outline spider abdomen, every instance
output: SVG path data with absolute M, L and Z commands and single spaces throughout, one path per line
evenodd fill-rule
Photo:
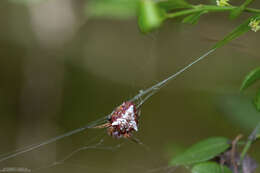
M 133 132 L 136 131 L 138 131 L 138 117 L 139 117 L 135 104 L 131 102 L 124 102 L 124 103 L 115 109 L 110 118 L 109 121 L 111 125 L 108 129 L 108 134 L 116 138 L 126 137 L 131 137 Z

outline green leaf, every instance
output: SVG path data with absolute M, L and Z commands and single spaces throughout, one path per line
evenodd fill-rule
M 176 157 L 171 160 L 170 165 L 176 166 L 179 165 L 188 165 L 206 161 L 213 158 L 223 152 L 227 150 L 230 146 L 229 141 L 227 138 L 221 137 L 217 137 L 213 138 L 209 138 L 198 143 L 192 146 L 188 149 L 182 154 Z
M 180 9 L 191 8 L 192 6 L 192 5 L 188 3 L 184 0 L 161 0 L 163 1 L 159 1 L 158 4 L 159 6 L 167 11 L 178 9 Z
M 260 79 L 260 67 L 256 68 L 249 73 L 245 78 L 243 81 L 242 85 L 241 86 L 240 91 L 242 91 L 249 87 L 250 86 L 258 80 Z
M 220 165 L 214 162 L 203 162 L 205 163 L 200 163 L 194 166 L 191 171 L 193 173 L 232 173 L 232 171 L 230 169 L 223 165 Z
M 195 13 L 188 16 L 184 18 L 182 22 L 184 23 L 195 24 L 197 23 L 201 15 L 202 15 L 208 12 L 209 11 L 202 11 Z
M 221 47 L 232 40 L 236 38 L 249 31 L 251 28 L 248 26 L 250 22 L 253 17 L 250 17 L 250 18 L 236 28 L 232 31 L 226 36 L 221 40 L 214 45 L 213 48 L 214 49 Z
M 163 10 L 152 0 L 140 0 L 139 7 L 139 8 L 138 22 L 140 30 L 145 33 L 149 32 L 161 26 L 162 23 L 165 18 L 165 15 Z
M 237 8 L 235 8 L 235 9 L 231 11 L 230 16 L 231 19 L 233 19 L 239 16 L 243 11 L 253 0 L 246 0 L 242 5 Z
M 260 91 L 259 89 L 256 95 L 254 100 L 254 104 L 257 110 L 260 112 Z
M 86 14 L 91 17 L 97 17 L 121 19 L 127 19 L 136 16 L 138 5 L 138 0 L 93 0 L 88 3 L 87 2 L 86 10 Z
M 260 138 L 260 129 L 259 127 L 256 133 L 255 138 L 257 140 L 259 140 Z

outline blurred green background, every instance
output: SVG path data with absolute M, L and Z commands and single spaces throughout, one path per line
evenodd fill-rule
M 0 4 L 0 135 L 0 153 L 5 153 L 32 144 L 37 143 L 84 125 L 108 114 L 118 105 L 135 95 L 140 90 L 148 87 L 176 72 L 196 58 L 204 53 L 212 46 L 245 19 L 249 15 L 244 15 L 233 21 L 228 20 L 228 14 L 210 14 L 203 16 L 197 25 L 181 24 L 179 19 L 167 21 L 158 31 L 145 35 L 140 33 L 135 18 L 127 20 L 92 18 L 86 14 L 87 0 L 44 0 L 27 4 L 17 0 L 2 0 Z M 91 149 L 79 152 L 61 165 L 36 171 L 57 173 L 84 172 L 107 172 L 111 173 L 150 172 L 154 169 L 166 166 L 171 158 L 193 143 L 211 136 L 225 136 L 231 139 L 240 134 L 248 135 L 260 119 L 260 114 L 256 112 L 251 102 L 252 97 L 256 91 L 254 87 L 241 94 L 239 90 L 240 85 L 247 72 L 260 65 L 259 54 L 259 33 L 249 32 L 238 39 L 218 50 L 203 61 L 196 65 L 173 81 L 154 96 L 142 107 L 140 129 L 135 136 L 143 142 L 146 147 L 124 139 L 118 140 L 113 139 L 105 134 L 104 130 L 90 130 L 68 137 L 57 142 L 0 163 L 0 168 L 11 167 L 24 167 L 32 170 L 43 167 L 63 158 L 71 152 L 85 145 L 92 145 L 104 139 L 103 145 L 115 147 L 118 143 L 123 145 L 113 151 L 107 150 L 95 150 Z M 253 146 L 250 155 L 260 162 L 259 142 Z M 254 7 L 260 7 L 260 2 L 254 2 Z M 182 172 L 185 170 L 179 169 L 175 172 Z M 166 172 L 164 169 L 157 172 Z M 207 3 L 210 1 L 199 1 Z

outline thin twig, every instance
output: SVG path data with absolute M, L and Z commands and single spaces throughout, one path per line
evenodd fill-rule
M 240 134 L 232 141 L 231 156 L 231 162 L 234 168 L 234 173 L 239 173 L 238 171 L 238 167 L 236 159 L 236 149 L 238 141 L 244 136 Z
M 259 133 L 260 129 L 260 121 L 248 138 L 248 140 L 244 147 L 240 156 L 240 163 L 243 163 L 244 157 L 245 159 L 246 154 L 250 148 L 252 144 L 256 139 L 256 135 Z

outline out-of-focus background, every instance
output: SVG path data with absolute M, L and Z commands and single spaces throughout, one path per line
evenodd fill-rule
M 222 38 L 249 15 L 244 15 L 233 21 L 228 20 L 228 14 L 210 14 L 202 17 L 197 25 L 181 24 L 178 19 L 167 21 L 158 31 L 145 35 L 140 33 L 135 18 L 127 20 L 92 18 L 87 15 L 87 0 L 43 0 L 29 2 L 24 0 L 1 0 L 0 5 L 0 147 L 0 153 L 4 153 L 42 141 L 84 125 L 108 114 L 119 104 L 137 94 L 139 90 L 144 89 L 174 73 L 208 50 L 216 42 Z M 40 172 L 68 173 L 73 172 L 95 172 L 113 173 L 148 172 L 167 165 L 170 159 L 187 147 L 200 140 L 212 136 L 225 136 L 231 139 L 235 138 L 238 134 L 248 135 L 260 119 L 260 115 L 255 110 L 251 102 L 256 88 L 251 88 L 243 94 L 239 93 L 240 84 L 246 74 L 254 68 L 260 65 L 259 52 L 259 33 L 249 32 L 238 39 L 218 50 L 203 61 L 196 65 L 173 81 L 154 96 L 142 107 L 140 129 L 135 136 L 145 145 L 140 145 L 124 139 L 116 140 L 107 136 L 104 130 L 93 129 L 68 137 L 57 142 L 0 163 L 1 168 L 15 167 L 26 168 Z M 91 149 L 79 152 L 69 159 L 63 164 L 48 168 L 44 168 L 54 162 L 63 158 L 73 151 L 85 145 L 92 146 L 97 143 L 103 138 L 102 146 L 114 148 L 111 150 L 99 150 Z M 253 158 L 260 161 L 259 143 L 250 152 Z M 260 7 L 260 1 L 253 4 Z M 180 168 L 177 172 L 184 172 Z M 167 172 L 163 170 L 158 172 Z

